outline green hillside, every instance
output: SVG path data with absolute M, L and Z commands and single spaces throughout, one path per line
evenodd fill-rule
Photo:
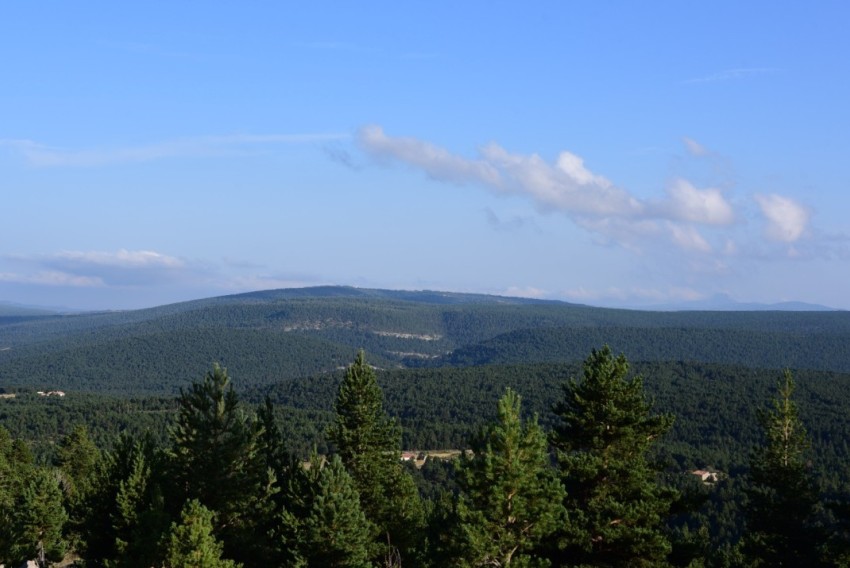
M 369 290 L 341 286 L 267 291 L 214 298 L 133 311 L 41 316 L 10 316 L 0 319 L 0 387 L 58 388 L 129 395 L 174 393 L 215 360 L 229 367 L 247 385 L 266 385 L 285 379 L 325 373 L 346 363 L 360 347 L 368 352 L 373 363 L 382 368 L 398 368 L 565 362 L 582 360 L 591 348 L 607 343 L 636 360 L 716 362 L 758 368 L 794 368 L 850 372 L 850 312 L 649 312 L 595 308 L 572 304 L 470 294 Z
M 465 366 L 566 362 L 578 360 L 592 349 L 604 344 L 610 345 L 615 351 L 627 353 L 634 359 L 644 361 L 694 361 L 743 365 L 756 368 L 790 368 L 850 372 L 850 334 L 842 331 L 803 331 L 799 329 L 768 331 L 732 327 L 728 328 L 604 327 L 546 328 L 517 330 L 474 345 L 463 347 L 429 362 L 433 367 L 442 365 Z

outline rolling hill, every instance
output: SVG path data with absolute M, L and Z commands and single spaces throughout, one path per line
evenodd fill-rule
M 651 312 L 597 308 L 566 303 L 494 296 L 423 291 L 366 290 L 341 286 L 263 291 L 180 303 L 142 310 L 78 314 L 20 314 L 0 318 L 0 388 L 50 388 L 131 395 L 170 394 L 202 376 L 213 361 L 226 365 L 241 387 L 269 385 L 282 380 L 328 373 L 348 363 L 357 349 L 365 348 L 371 362 L 382 369 L 571 362 L 583 359 L 591 349 L 606 343 L 636 361 L 697 361 L 738 365 L 754 368 L 797 368 L 850 373 L 850 312 Z

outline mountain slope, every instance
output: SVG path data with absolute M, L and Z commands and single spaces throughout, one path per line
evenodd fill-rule
M 850 312 L 642 312 L 484 295 L 325 287 L 266 291 L 192 301 L 143 310 L 83 314 L 0 318 L 0 387 L 21 386 L 132 393 L 168 394 L 202 375 L 214 360 L 230 367 L 245 385 L 269 384 L 277 380 L 326 372 L 349 362 L 358 348 L 366 349 L 372 362 L 382 368 L 574 361 L 583 359 L 591 348 L 607 343 L 631 359 L 716 362 L 758 367 L 850 371 Z

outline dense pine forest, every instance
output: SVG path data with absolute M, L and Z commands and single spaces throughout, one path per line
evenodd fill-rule
M 22 312 L 0 318 L 0 562 L 13 567 L 28 559 L 92 566 L 839 566 L 850 563 L 850 462 L 847 441 L 850 437 L 850 319 L 846 313 L 649 313 L 480 296 L 329 288 L 264 292 L 129 312 L 69 315 Z

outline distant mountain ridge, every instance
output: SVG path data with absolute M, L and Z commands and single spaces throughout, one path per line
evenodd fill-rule
M 736 301 L 726 294 L 718 294 L 706 299 L 678 303 L 654 305 L 640 308 L 646 310 L 671 311 L 801 311 L 844 311 L 823 305 L 796 301 L 787 301 L 775 303 L 741 302 Z
M 38 306 L 34 306 L 15 303 L 12 302 L 0 301 L 0 317 L 53 315 L 60 312 L 62 310 Z
M 398 291 L 329 286 L 314 288 L 268 290 L 191 301 L 132 311 L 0 317 L 0 387 L 28 386 L 132 394 L 171 394 L 203 375 L 214 361 L 228 367 L 239 385 L 259 387 L 287 379 L 333 372 L 349 363 L 358 349 L 365 348 L 373 365 L 387 369 L 571 362 L 583 359 L 591 349 L 605 344 L 637 361 L 701 361 L 764 368 L 791 367 L 850 373 L 850 312 L 824 311 L 789 312 L 781 311 L 643 311 L 592 307 L 564 302 L 432 291 Z

